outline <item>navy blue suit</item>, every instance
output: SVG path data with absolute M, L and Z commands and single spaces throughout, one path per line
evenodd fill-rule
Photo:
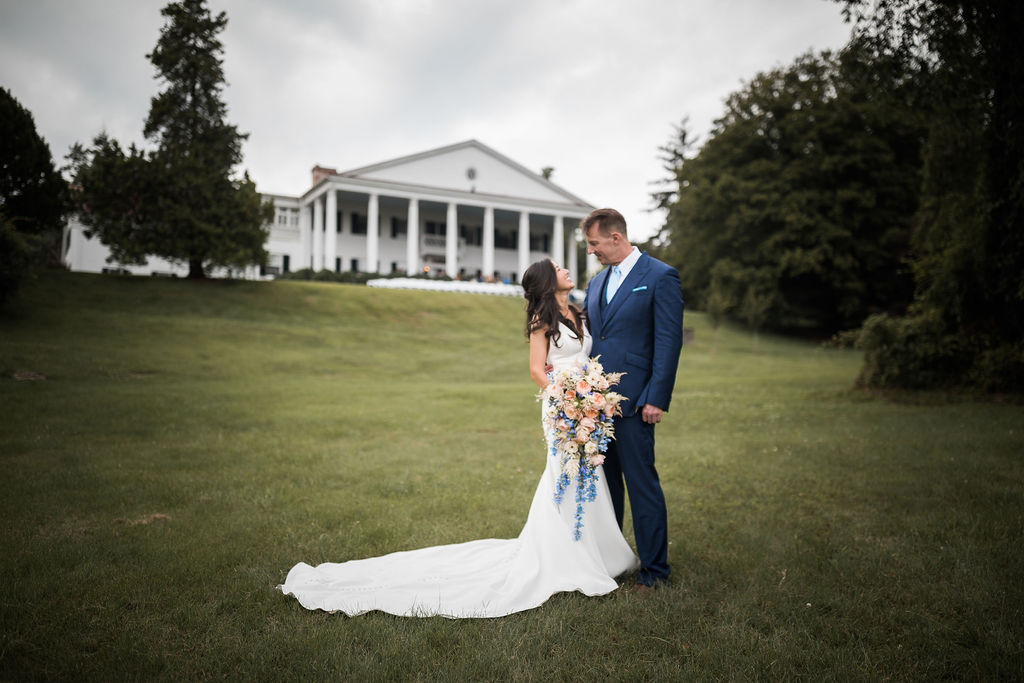
M 640 409 L 645 403 L 668 411 L 682 344 L 683 302 L 678 271 L 644 252 L 617 289 L 611 302 L 605 304 L 605 288 L 610 268 L 605 268 L 589 282 L 584 303 L 593 340 L 592 355 L 600 355 L 600 361 L 607 372 L 626 372 L 614 390 L 624 395 L 623 415 L 615 420 L 616 438 L 610 445 L 603 466 L 617 520 L 621 529 L 624 516 L 624 478 L 630 501 L 637 552 L 641 562 L 638 583 L 651 585 L 668 579 L 666 504 L 654 462 L 654 425 L 643 422 Z

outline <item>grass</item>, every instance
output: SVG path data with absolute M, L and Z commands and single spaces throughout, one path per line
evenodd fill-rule
M 859 364 L 858 354 L 763 336 L 755 349 L 745 332 L 723 327 L 714 352 L 706 319 L 688 312 L 697 342 L 684 351 L 671 413 L 658 430 L 659 467 L 668 500 L 673 584 L 646 599 L 619 591 L 601 599 L 561 593 L 537 610 L 494 620 L 401 619 L 377 613 L 356 618 L 306 611 L 274 589 L 295 562 L 340 561 L 428 545 L 518 534 L 544 462 L 537 407 L 527 372 L 520 300 L 300 282 L 205 282 L 49 273 L 27 286 L 0 317 L 0 512 L 0 625 L 0 680 L 66 679 L 693 680 L 1019 679 L 1024 676 L 1024 406 L 928 393 L 887 400 L 851 389 Z M 17 370 L 42 373 L 46 381 L 14 381 Z

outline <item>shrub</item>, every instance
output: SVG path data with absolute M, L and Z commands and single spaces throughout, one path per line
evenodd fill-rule
M 969 366 L 969 357 L 961 340 L 954 336 L 943 333 L 940 323 L 922 316 L 892 317 L 885 314 L 877 314 L 869 317 L 862 326 L 857 346 L 865 351 L 864 365 L 857 382 L 862 386 L 911 389 L 939 387 L 957 383 Z
M 856 346 L 865 352 L 864 365 L 856 383 L 861 386 L 883 388 L 930 389 L 960 386 L 992 391 L 1024 391 L 1024 342 L 994 344 L 984 337 L 971 338 L 963 334 L 951 332 L 936 315 L 920 314 L 899 318 L 881 314 L 870 316 L 856 335 Z
M 45 250 L 46 241 L 43 236 L 23 233 L 17 230 L 12 222 L 0 213 L 0 303 L 3 303 L 14 294 L 21 280 L 31 273 Z

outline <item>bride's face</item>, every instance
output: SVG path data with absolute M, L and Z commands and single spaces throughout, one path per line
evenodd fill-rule
M 556 273 L 557 287 L 559 291 L 567 290 L 572 290 L 575 285 L 567 269 L 556 264 L 552 263 L 552 264 L 555 269 Z

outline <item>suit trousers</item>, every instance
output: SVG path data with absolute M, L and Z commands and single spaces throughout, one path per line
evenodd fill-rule
M 624 481 L 629 495 L 636 546 L 641 565 L 637 580 L 640 584 L 651 585 L 668 579 L 669 571 L 667 556 L 667 516 L 665 500 L 654 462 L 654 425 L 643 422 L 641 413 L 630 416 L 622 416 L 615 419 L 615 438 L 609 445 L 603 467 L 618 524 L 621 530 L 624 518 Z

